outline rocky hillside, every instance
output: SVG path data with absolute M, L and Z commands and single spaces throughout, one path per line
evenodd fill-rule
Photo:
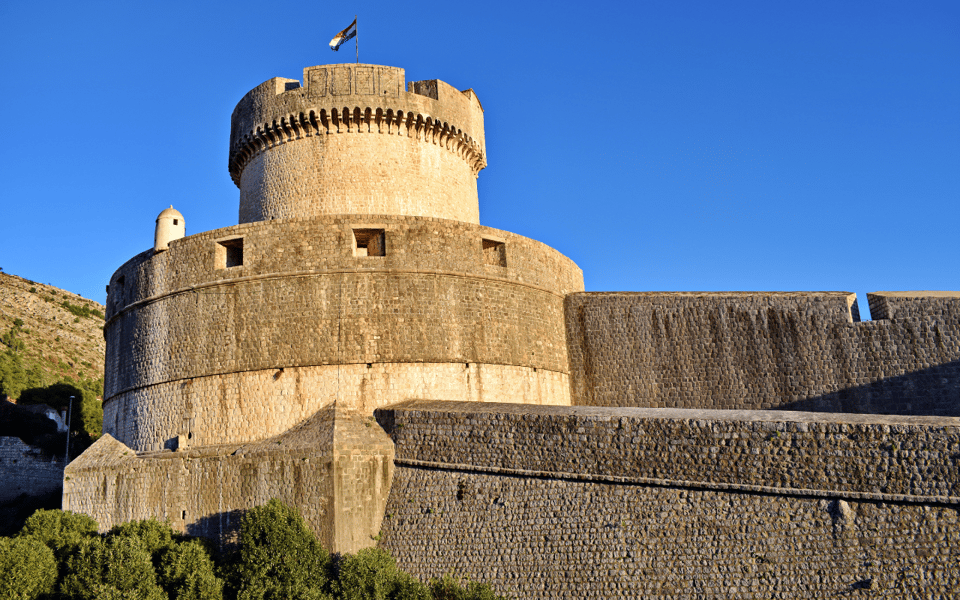
M 32 380 L 41 377 L 45 386 L 60 381 L 100 380 L 103 375 L 105 344 L 103 336 L 104 306 L 67 291 L 0 272 L 0 352 L 16 352 L 25 369 L 33 374 Z

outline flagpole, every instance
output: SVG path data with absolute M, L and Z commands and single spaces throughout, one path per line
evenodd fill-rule
M 358 65 L 359 63 L 358 39 L 358 25 L 357 20 L 358 16 L 356 15 L 355 14 L 356 31 L 355 35 L 356 53 L 356 61 Z

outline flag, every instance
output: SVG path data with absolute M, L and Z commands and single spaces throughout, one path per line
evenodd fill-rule
M 342 44 L 355 37 L 357 33 L 357 20 L 355 19 L 348 27 L 340 32 L 331 40 L 329 45 L 333 51 L 337 51 Z

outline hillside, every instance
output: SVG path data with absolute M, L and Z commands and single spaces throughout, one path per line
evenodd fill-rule
M 39 377 L 43 386 L 60 381 L 87 382 L 100 380 L 103 375 L 105 344 L 102 331 L 104 306 L 73 293 L 48 285 L 38 283 L 13 275 L 0 272 L 0 334 L 2 341 L 0 352 L 14 351 L 18 354 L 23 367 L 31 374 L 31 383 L 35 386 Z

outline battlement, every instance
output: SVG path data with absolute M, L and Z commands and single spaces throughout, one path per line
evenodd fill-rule
M 874 320 L 918 318 L 960 320 L 960 291 L 903 291 L 899 292 L 875 292 L 867 294 L 871 315 Z
M 462 92 L 439 80 L 411 82 L 405 91 L 404 69 L 375 65 L 340 64 L 310 67 L 304 70 L 304 83 L 284 78 L 272 78 L 247 93 L 232 112 L 229 163 L 230 175 L 241 190 L 240 222 L 332 214 L 393 214 L 447 218 L 480 223 L 475 178 L 486 165 L 482 106 L 472 90 Z

